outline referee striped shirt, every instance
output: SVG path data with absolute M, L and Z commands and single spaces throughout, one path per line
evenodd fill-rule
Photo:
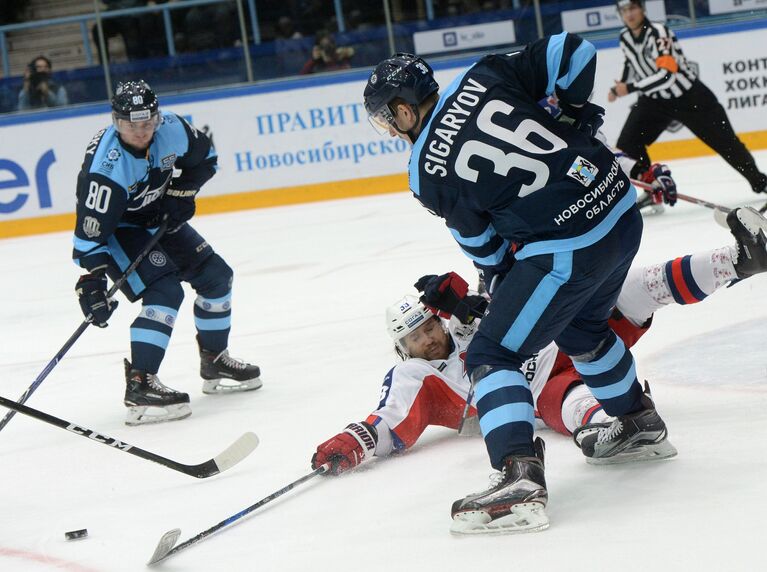
M 636 38 L 628 28 L 624 28 L 620 37 L 620 45 L 625 57 L 621 82 L 627 83 L 628 92 L 639 92 L 643 95 L 658 99 L 675 99 L 691 88 L 696 79 L 696 72 L 688 63 L 674 34 L 664 23 L 654 23 L 646 19 L 640 35 Z

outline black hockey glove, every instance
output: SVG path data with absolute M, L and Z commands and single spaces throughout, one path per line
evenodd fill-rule
M 589 102 L 580 107 L 573 106 L 559 101 L 563 112 L 558 121 L 563 121 L 569 123 L 578 130 L 591 136 L 595 136 L 604 122 L 605 109 L 601 107 Z
M 166 191 L 160 206 L 162 212 L 168 215 L 168 232 L 172 233 L 176 231 L 186 222 L 194 216 L 196 208 L 195 201 L 195 197 L 199 189 L 190 188 L 188 189 L 175 188 L 171 182 L 171 186 Z
M 417 290 L 424 293 L 420 299 L 429 309 L 440 317 L 447 318 L 454 316 L 460 321 L 465 324 L 471 323 L 475 317 L 482 317 L 488 302 L 480 295 L 468 295 L 468 283 L 454 271 L 440 276 L 427 275 L 420 278 L 414 285 Z
M 107 327 L 107 321 L 118 305 L 118 301 L 107 298 L 107 280 L 104 275 L 96 274 L 85 274 L 78 279 L 76 286 L 76 291 L 82 311 L 87 321 L 101 328 Z

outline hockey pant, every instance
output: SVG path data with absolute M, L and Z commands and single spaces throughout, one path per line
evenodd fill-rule
M 157 247 L 149 253 L 129 277 L 121 290 L 130 301 L 142 300 L 141 311 L 131 326 L 131 348 L 133 367 L 151 373 L 156 373 L 164 356 L 184 294 L 180 282 L 187 281 L 198 294 L 194 307 L 195 322 L 201 346 L 216 353 L 227 348 L 231 321 L 231 290 L 233 273 L 230 267 L 190 225 L 184 224 L 175 232 L 164 236 Z M 107 272 L 113 280 L 119 277 L 141 251 L 149 239 L 150 233 L 147 229 L 134 226 L 121 226 L 109 240 L 110 262 Z
M 467 351 L 466 364 L 475 384 L 475 398 L 482 432 L 493 468 L 500 469 L 507 455 L 533 455 L 534 407 L 530 388 L 520 368 L 525 360 L 554 340 L 566 355 L 576 356 L 575 369 L 609 415 L 620 415 L 641 409 L 642 390 L 636 378 L 633 357 L 609 327 L 608 320 L 631 262 L 638 249 L 642 226 L 641 216 L 635 206 L 626 212 L 605 237 L 590 246 L 577 250 L 534 256 L 517 261 L 494 295 L 488 311 Z

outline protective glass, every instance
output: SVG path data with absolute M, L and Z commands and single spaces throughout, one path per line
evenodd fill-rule
M 370 123 L 379 134 L 380 135 L 388 135 L 392 128 L 397 129 L 396 125 L 394 121 L 394 117 L 387 104 L 373 114 L 369 114 L 368 119 Z

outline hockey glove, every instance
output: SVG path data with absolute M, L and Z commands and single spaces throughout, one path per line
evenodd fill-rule
M 481 317 L 488 302 L 482 296 L 468 295 L 468 283 L 454 271 L 440 276 L 427 275 L 420 278 L 414 285 L 417 290 L 424 293 L 420 299 L 431 311 L 443 318 L 454 316 L 461 322 L 465 324 L 471 323 L 475 317 Z
M 562 110 L 562 114 L 558 120 L 569 123 L 578 130 L 590 136 L 595 137 L 604 122 L 604 117 L 605 109 L 590 102 L 586 102 L 583 106 L 577 107 L 563 103 L 560 99 L 560 105 Z
M 76 285 L 76 293 L 78 297 L 81 309 L 87 321 L 101 328 L 107 327 L 107 321 L 118 305 L 118 301 L 107 298 L 107 280 L 104 275 L 94 274 L 86 274 L 79 278 Z
M 166 191 L 161 203 L 161 210 L 168 215 L 168 222 L 169 233 L 175 232 L 186 222 L 194 216 L 196 208 L 195 201 L 195 197 L 199 189 L 192 188 L 184 189 L 174 187 L 173 181 Z
M 671 173 L 667 165 L 655 163 L 644 173 L 640 176 L 642 181 L 651 184 L 656 204 L 662 201 L 670 206 L 674 206 L 677 201 L 677 190 L 675 182 L 671 176 Z
M 326 463 L 330 463 L 330 469 L 326 474 L 337 475 L 360 464 L 360 463 L 374 455 L 378 438 L 377 431 L 373 426 L 365 422 L 349 424 L 344 431 L 319 445 L 311 460 L 312 469 L 316 469 Z

